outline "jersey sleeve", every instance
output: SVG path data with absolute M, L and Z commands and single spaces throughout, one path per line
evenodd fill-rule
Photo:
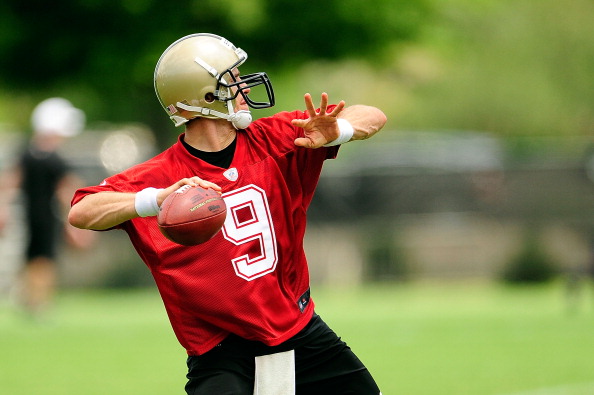
M 134 193 L 148 187 L 163 188 L 168 187 L 172 183 L 162 171 L 170 155 L 170 148 L 150 160 L 134 166 L 122 172 L 106 178 L 98 185 L 85 187 L 76 191 L 70 205 L 74 205 L 87 195 L 102 192 L 113 192 Z
M 304 135 L 303 129 L 295 126 L 290 122 L 294 119 L 308 119 L 308 114 L 303 111 L 295 111 L 291 112 L 282 112 L 270 117 L 261 119 L 255 122 L 255 128 L 250 127 L 248 133 L 257 134 L 251 141 L 262 146 L 258 151 L 264 155 L 274 156 L 285 177 L 287 188 L 289 188 L 292 196 L 299 196 L 299 204 L 305 212 L 311 201 L 322 170 L 323 163 L 328 159 L 335 159 L 340 146 L 322 147 L 315 149 L 301 147 L 294 144 L 295 139 Z M 336 106 L 329 106 L 329 112 Z
M 340 146 L 324 147 L 313 149 L 298 147 L 294 144 L 294 140 L 305 135 L 303 129 L 292 125 L 291 121 L 295 119 L 308 119 L 308 114 L 304 111 L 296 111 L 288 112 L 284 111 L 276 114 L 270 117 L 260 119 L 254 122 L 253 127 L 248 131 L 251 133 L 257 132 L 265 134 L 259 141 L 268 141 L 270 145 L 265 151 L 275 153 L 282 155 L 289 151 L 301 151 L 301 154 L 307 156 L 311 154 L 317 156 L 323 152 L 324 159 L 335 159 Z M 327 111 L 331 111 L 337 105 L 329 105 Z
M 124 182 L 124 178 L 120 173 L 118 175 L 106 178 L 101 184 L 94 186 L 89 186 L 81 188 L 76 191 L 75 192 L 71 202 L 71 207 L 77 203 L 85 197 L 85 196 L 101 192 L 135 192 L 130 189 L 129 185 Z

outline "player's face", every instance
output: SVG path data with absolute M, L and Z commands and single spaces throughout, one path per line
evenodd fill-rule
M 243 95 L 239 94 L 235 99 L 235 104 L 234 109 L 236 112 L 240 110 L 249 110 L 249 108 L 243 97 Z M 235 68 L 234 70 L 233 68 L 233 74 L 236 80 L 237 81 L 241 81 L 239 69 Z M 247 88 L 242 91 L 246 94 L 248 94 L 250 90 L 251 89 Z M 233 94 L 235 94 L 237 90 L 237 88 L 236 87 L 232 87 Z

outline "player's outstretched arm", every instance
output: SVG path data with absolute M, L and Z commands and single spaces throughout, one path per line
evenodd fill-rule
M 296 119 L 292 121 L 293 125 L 304 129 L 304 136 L 295 140 L 295 145 L 307 148 L 318 148 L 324 145 L 333 143 L 340 144 L 354 140 L 361 140 L 369 138 L 379 131 L 385 124 L 387 119 L 384 113 L 375 107 L 363 105 L 356 105 L 345 107 L 345 102 L 341 101 L 332 111 L 327 112 L 328 100 L 328 94 L 322 93 L 319 112 L 314 107 L 312 98 L 309 93 L 304 96 L 306 107 L 306 111 L 309 116 L 307 119 Z M 345 139 L 341 128 L 346 126 L 350 131 Z M 340 119 L 348 121 L 345 125 L 344 122 L 338 121 Z
M 107 191 L 88 195 L 72 206 L 69 212 L 68 219 L 69 223 L 74 226 L 82 229 L 103 230 L 112 228 L 126 221 L 140 216 L 137 210 L 137 193 L 107 192 Z M 220 193 L 221 188 L 216 184 L 203 180 L 198 177 L 191 177 L 182 179 L 166 188 L 156 190 L 155 196 L 157 208 L 161 205 L 165 198 L 184 185 L 199 186 L 206 188 L 211 188 Z
M 355 131 L 351 140 L 362 140 L 370 138 L 382 129 L 387 121 L 386 115 L 376 107 L 364 105 L 351 105 L 353 106 L 346 107 L 339 113 L 338 118 L 346 119 L 352 126 Z

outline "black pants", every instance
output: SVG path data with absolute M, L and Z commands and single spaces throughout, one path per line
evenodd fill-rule
M 200 356 L 192 356 L 188 358 L 188 380 L 186 391 L 188 395 L 253 395 L 255 372 L 255 357 L 295 349 L 295 359 L 296 395 L 331 395 L 379 395 L 381 391 L 364 365 L 344 342 L 327 326 L 319 316 L 315 315 L 311 321 L 299 334 L 279 346 L 269 347 L 258 342 L 248 341 L 232 335 L 212 350 Z

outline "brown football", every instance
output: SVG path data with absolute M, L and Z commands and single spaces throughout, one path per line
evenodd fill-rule
M 193 187 L 186 185 L 169 195 L 162 203 L 157 218 L 159 228 L 165 237 L 178 244 L 189 246 L 203 243 L 211 239 L 223 226 L 226 216 L 226 205 L 221 195 L 212 189 L 205 189 L 201 187 Z

